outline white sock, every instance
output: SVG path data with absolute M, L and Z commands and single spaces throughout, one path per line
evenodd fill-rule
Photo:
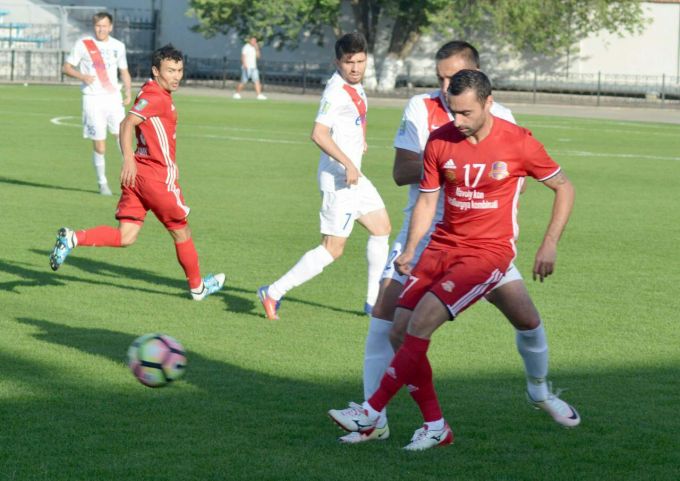
M 364 401 L 362 405 L 362 407 L 366 410 L 368 414 L 368 418 L 372 420 L 379 419 L 382 413 L 378 411 L 373 408 L 368 402 L 369 401 Z
M 94 151 L 93 152 L 93 165 L 96 173 L 97 179 L 98 184 L 106 184 L 107 182 L 105 171 L 105 156 Z
M 272 298 L 277 301 L 290 290 L 306 282 L 322 272 L 325 267 L 332 263 L 334 259 L 324 246 L 320 245 L 304 254 L 300 260 L 285 274 L 275 282 L 270 285 L 268 289 L 268 295 Z
M 393 347 L 390 342 L 389 335 L 392 326 L 392 322 L 374 317 L 371 317 L 368 331 L 365 343 L 365 350 L 363 376 L 364 399 L 369 399 L 377 390 L 380 384 L 382 378 L 394 355 Z M 381 412 L 381 418 L 386 423 L 386 407 Z
M 444 429 L 445 421 L 443 418 L 439 419 L 439 420 L 431 422 L 427 422 L 423 423 L 427 426 L 429 432 L 430 431 L 437 431 L 442 430 Z
M 371 306 L 375 305 L 379 290 L 381 276 L 387 262 L 389 251 L 389 235 L 381 236 L 376 236 L 372 235 L 368 237 L 366 253 L 368 265 L 368 283 L 366 301 Z
M 537 328 L 523 331 L 517 330 L 516 341 L 518 351 L 522 357 L 524 362 L 527 379 L 527 389 L 531 398 L 536 401 L 542 401 L 548 398 L 549 393 L 546 379 L 548 372 L 548 348 L 546 336 L 542 322 Z

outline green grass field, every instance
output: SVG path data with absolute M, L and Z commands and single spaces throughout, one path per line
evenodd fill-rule
M 680 126 L 533 116 L 519 116 L 563 166 L 577 188 L 577 205 L 560 247 L 556 274 L 543 284 L 530 281 L 533 257 L 549 217 L 552 193 L 532 180 L 521 203 L 518 265 L 547 326 L 551 352 L 551 380 L 582 413 L 582 426 L 567 431 L 525 403 L 522 363 L 515 350 L 513 328 L 487 303 L 478 304 L 435 334 L 430 356 L 444 412 L 457 437 L 454 446 L 413 455 L 401 451 L 420 422 L 419 411 L 404 391 L 390 404 L 391 439 L 357 447 L 338 445 L 339 432 L 325 411 L 362 398 L 361 377 L 364 336 L 369 322 L 361 312 L 365 290 L 365 232 L 357 226 L 343 258 L 284 299 L 279 322 L 266 321 L 254 291 L 275 279 L 318 242 L 317 150 L 309 140 L 316 103 L 234 101 L 179 92 L 178 164 L 203 273 L 226 271 L 228 287 L 200 304 L 189 300 L 171 239 L 151 215 L 136 244 L 128 249 L 78 248 L 56 274 L 49 269 L 48 258 L 56 230 L 63 225 L 79 228 L 114 223 L 116 198 L 97 196 L 89 144 L 80 137 L 80 94 L 76 87 L 0 86 L 0 205 L 2 209 L 0 289 L 0 481 L 199 480 L 600 480 L 680 480 L 680 389 L 680 331 L 678 327 Z M 185 379 L 165 389 L 149 389 L 136 382 L 124 363 L 127 347 L 136 336 L 159 330 L 180 339 L 190 353 Z M 392 139 L 402 114 L 399 108 L 372 108 L 369 114 L 369 147 L 364 170 L 384 195 L 396 234 L 407 192 L 391 183 Z M 114 186 L 120 166 L 118 151 L 110 139 L 107 170 Z

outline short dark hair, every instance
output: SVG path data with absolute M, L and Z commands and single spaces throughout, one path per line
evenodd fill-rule
M 458 40 L 454 40 L 447 43 L 440 47 L 435 56 L 435 61 L 438 62 L 454 56 L 460 56 L 466 60 L 471 68 L 480 68 L 480 61 L 479 54 L 476 48 L 467 42 Z
M 366 39 L 360 32 L 351 32 L 344 35 L 337 40 L 335 44 L 335 51 L 336 59 L 340 60 L 345 54 L 367 53 L 368 48 Z
M 152 66 L 160 69 L 161 64 L 162 60 L 172 60 L 178 62 L 183 61 L 183 55 L 181 51 L 177 49 L 171 44 L 166 44 L 165 46 L 161 47 L 153 52 L 152 57 Z
M 470 88 L 475 91 L 478 100 L 483 104 L 492 92 L 491 82 L 488 77 L 482 72 L 478 70 L 464 69 L 452 76 L 449 84 L 448 91 L 449 95 L 456 96 L 461 94 Z
M 113 23 L 113 18 L 111 14 L 105 11 L 100 11 L 102 12 L 95 13 L 93 16 L 93 24 L 94 24 L 100 21 L 105 18 L 109 20 L 112 25 Z

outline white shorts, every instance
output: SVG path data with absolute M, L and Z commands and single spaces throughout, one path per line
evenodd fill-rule
M 408 235 L 408 223 L 405 223 L 394 242 L 392 246 L 388 260 L 382 275 L 381 279 L 392 279 L 404 285 L 408 279 L 408 275 L 403 275 L 397 272 L 394 266 L 394 260 L 401 254 Z M 523 279 L 522 275 L 513 263 L 511 263 L 502 279 L 496 284 L 492 290 L 510 282 Z M 434 223 L 433 225 L 417 246 L 416 251 L 411 266 L 415 266 L 430 241 L 430 237 L 434 229 Z
M 107 133 L 107 126 L 109 132 L 114 135 L 119 135 L 119 126 L 125 116 L 125 112 L 120 93 L 108 95 L 83 95 L 83 110 L 82 114 L 83 128 L 83 137 L 87 139 L 96 140 L 105 140 Z
M 320 211 L 320 234 L 347 238 L 351 234 L 355 220 L 371 212 L 386 208 L 383 201 L 374 185 L 365 177 L 360 177 L 357 185 L 333 191 L 322 191 L 322 205 Z

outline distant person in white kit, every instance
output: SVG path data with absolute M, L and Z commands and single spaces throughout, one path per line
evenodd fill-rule
M 64 74 L 82 81 L 81 89 L 83 94 L 83 137 L 93 141 L 93 162 L 99 187 L 99 193 L 103 195 L 112 195 L 105 173 L 105 158 L 107 127 L 110 133 L 118 138 L 120 122 L 126 117 L 123 105 L 128 105 L 131 100 L 131 79 L 128 69 L 125 44 L 110 36 L 113 28 L 113 18 L 108 12 L 99 12 L 93 16 L 94 38 L 91 34 L 78 40 L 66 58 L 62 70 Z M 123 84 L 125 97 L 121 96 L 121 86 L 118 80 L 118 72 Z
M 268 98 L 261 93 L 261 85 L 259 77 L 259 72 L 257 68 L 257 60 L 261 55 L 258 43 L 257 38 L 253 36 L 244 45 L 241 52 L 241 79 L 233 96 L 234 99 L 241 99 L 241 92 L 244 86 L 249 80 L 253 82 L 258 100 L 265 100 Z

